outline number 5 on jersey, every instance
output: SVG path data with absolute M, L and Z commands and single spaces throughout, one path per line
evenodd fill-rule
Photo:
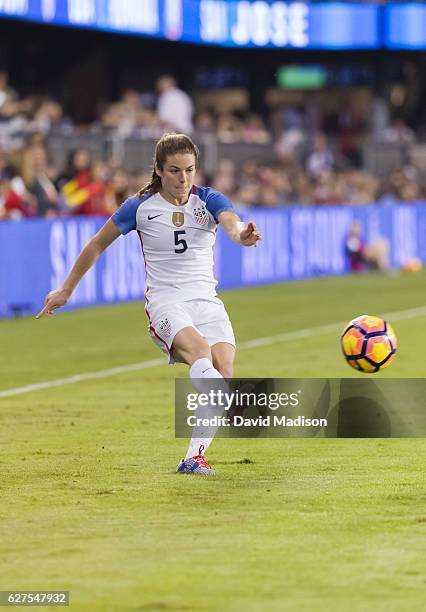
M 179 248 L 175 248 L 175 253 L 181 254 L 185 252 L 188 248 L 187 241 L 183 238 L 179 238 L 179 236 L 184 234 L 187 232 L 184 230 L 175 230 L 174 233 L 174 242 L 176 247 L 181 247 Z

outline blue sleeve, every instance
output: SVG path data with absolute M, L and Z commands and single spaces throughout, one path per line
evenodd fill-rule
M 125 235 L 131 231 L 136 229 L 136 215 L 138 207 L 141 203 L 141 199 L 137 196 L 129 197 L 112 216 L 111 218 L 119 230 L 121 234 Z
M 234 211 L 231 201 L 222 193 L 209 188 L 206 191 L 205 198 L 201 198 L 205 201 L 207 210 L 213 215 L 214 219 L 218 222 L 218 216 L 221 212 L 226 211 Z

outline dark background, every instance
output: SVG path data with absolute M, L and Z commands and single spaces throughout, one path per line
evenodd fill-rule
M 386 94 L 386 89 L 396 82 L 404 83 L 412 94 L 403 112 L 406 122 L 414 126 L 424 121 L 426 116 L 426 52 L 400 51 L 322 51 L 263 49 L 237 49 L 175 43 L 153 39 L 69 28 L 54 27 L 0 19 L 0 69 L 8 69 L 11 85 L 22 95 L 47 94 L 60 101 L 66 111 L 76 122 L 90 122 L 97 116 L 98 106 L 102 101 L 117 100 L 125 89 L 132 88 L 142 92 L 153 92 L 156 78 L 163 73 L 176 75 L 180 87 L 189 92 L 202 89 L 228 87 L 246 87 L 249 91 L 252 112 L 265 111 L 264 91 L 276 85 L 276 68 L 284 64 L 327 64 L 329 75 L 328 86 L 370 85 L 377 93 Z

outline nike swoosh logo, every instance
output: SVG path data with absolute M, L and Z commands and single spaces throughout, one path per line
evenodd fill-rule
M 203 374 L 209 370 L 211 368 L 208 368 L 203 371 L 202 370 L 202 374 Z
M 162 213 L 159 214 L 151 216 L 148 215 L 148 220 L 152 220 L 160 216 L 161 216 Z

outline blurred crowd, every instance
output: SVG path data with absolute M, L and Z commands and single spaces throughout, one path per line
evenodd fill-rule
M 129 174 L 112 159 L 106 161 L 92 160 L 90 153 L 84 149 L 78 149 L 71 154 L 67 166 L 63 169 L 57 168 L 49 158 L 43 138 L 36 134 L 29 146 L 12 156 L 0 152 L 0 219 L 19 219 L 25 217 L 49 217 L 61 215 L 111 215 L 127 197 L 134 194 L 149 181 L 149 168 L 137 175 Z M 212 177 L 205 176 L 200 168 L 196 177 L 196 184 L 210 185 L 229 196 L 234 203 L 240 207 L 258 206 L 271 208 L 295 204 L 365 204 L 373 202 L 416 201 L 426 198 L 426 193 L 420 186 L 418 171 L 410 165 L 392 173 L 386 181 L 381 181 L 364 170 L 323 168 L 315 171 L 301 168 L 279 162 L 267 165 L 248 160 L 237 166 L 231 159 L 221 159 L 216 172 Z
M 172 76 L 163 76 L 157 80 L 156 94 L 141 94 L 132 90 L 126 91 L 118 102 L 99 105 L 97 122 L 85 128 L 92 132 L 110 132 L 122 137 L 158 138 L 166 131 L 182 131 L 195 137 L 211 135 L 220 142 L 229 143 L 238 142 L 264 144 L 270 146 L 272 162 L 267 163 L 251 160 L 237 164 L 230 159 L 221 159 L 213 175 L 204 175 L 200 168 L 196 180 L 198 184 L 208 184 L 229 196 L 239 206 L 275 207 L 294 204 L 363 204 L 372 202 L 411 201 L 424 199 L 426 195 L 419 171 L 414 165 L 406 165 L 381 180 L 360 166 L 360 144 L 366 132 L 385 143 L 408 145 L 416 141 L 417 134 L 400 119 L 391 121 L 386 109 L 379 99 L 369 117 L 360 116 L 356 107 L 347 104 L 334 117 L 323 117 L 315 104 L 275 107 L 267 120 L 259 115 L 208 110 L 195 114 L 191 97 L 179 88 Z M 64 167 L 49 155 L 48 137 L 52 130 L 60 130 L 62 134 L 72 134 L 76 127 L 64 113 L 59 103 L 49 98 L 37 96 L 22 98 L 9 86 L 7 73 L 0 71 L 0 219 L 82 214 L 110 215 L 128 196 L 133 194 L 149 180 L 150 168 L 141 168 L 140 174 L 131 174 L 122 167 L 119 159 L 94 160 L 88 150 L 79 148 L 71 152 Z
M 260 165 L 252 161 L 245 162 L 238 168 L 229 160 L 222 160 L 212 182 L 213 186 L 227 195 L 241 206 L 249 207 L 253 205 L 272 208 L 285 205 L 300 204 L 365 204 L 376 202 L 416 201 L 426 198 L 426 191 L 422 188 L 418 171 L 413 166 L 407 166 L 390 174 L 386 181 L 382 181 L 365 170 L 355 169 L 334 169 L 330 167 L 314 173 L 296 166 L 286 166 L 281 163 L 273 165 Z
M 266 117 L 243 110 L 237 111 L 224 110 L 223 105 L 203 104 L 202 109 L 196 112 L 192 98 L 178 86 L 173 76 L 164 75 L 157 79 L 155 91 L 142 93 L 131 89 L 125 90 L 120 99 L 114 102 L 99 100 L 94 113 L 97 118 L 84 130 L 92 132 L 106 131 L 124 137 L 158 138 L 167 130 L 199 135 L 208 134 L 225 143 L 242 142 L 273 145 L 278 156 L 285 157 L 307 147 L 313 134 L 323 132 L 332 135 L 336 151 L 343 161 L 354 163 L 359 162 L 359 145 L 366 136 L 381 142 L 395 144 L 413 144 L 418 136 L 401 118 L 392 118 L 388 103 L 382 97 L 376 97 L 369 107 L 361 106 L 349 94 L 342 100 L 338 110 L 324 109 L 314 95 L 307 97 L 304 102 L 284 104 L 277 101 L 269 103 L 269 113 Z M 22 97 L 9 85 L 8 72 L 0 70 L 0 149 L 13 150 L 22 145 L 22 137 L 38 132 L 46 135 L 53 130 L 72 131 L 75 127 L 71 118 L 66 116 L 60 104 L 47 96 L 37 95 Z

